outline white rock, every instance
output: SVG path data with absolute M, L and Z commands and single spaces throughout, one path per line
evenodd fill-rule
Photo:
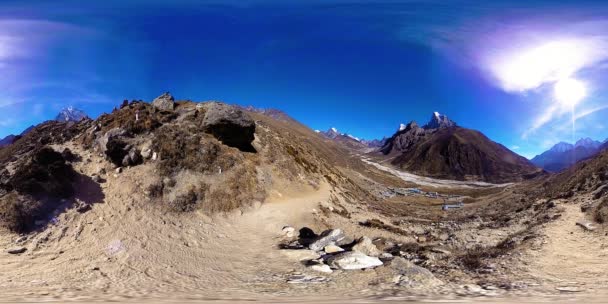
M 334 253 L 344 252 L 345 250 L 342 248 L 338 246 L 331 244 L 332 245 L 325 246 L 324 249 L 325 253 L 331 254 Z
M 290 238 L 294 237 L 295 232 L 295 228 L 294 228 L 290 226 L 285 226 L 284 228 L 283 226 L 282 232 L 284 236 Z
M 375 257 L 370 257 L 360 252 L 354 251 L 349 252 L 344 252 L 331 257 L 328 259 L 328 263 L 332 268 L 348 270 L 364 269 L 369 268 L 377 267 L 383 265 L 382 261 Z
M 310 266 L 310 270 L 311 269 L 318 272 L 327 273 L 332 273 L 333 271 L 330 267 L 329 265 L 321 264 L 319 265 L 314 265 Z

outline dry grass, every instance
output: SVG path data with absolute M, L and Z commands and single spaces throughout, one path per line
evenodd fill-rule
M 74 191 L 72 184 L 76 174 L 70 165 L 66 164 L 63 155 L 49 148 L 45 147 L 34 152 L 29 159 L 24 160 L 23 164 L 17 166 L 17 170 L 6 184 L 2 186 L 8 192 L 0 198 L 0 225 L 16 232 L 27 232 L 34 228 L 34 222 L 38 219 L 45 219 L 49 213 L 56 209 L 60 203 L 62 198 L 66 198 L 72 195 Z
M 464 267 L 467 270 L 476 272 L 485 267 L 488 266 L 488 261 L 492 259 L 498 258 L 506 255 L 515 248 L 515 244 L 511 238 L 507 238 L 507 239 L 495 246 L 477 246 L 472 249 L 467 250 L 467 251 L 456 258 L 457 263 Z

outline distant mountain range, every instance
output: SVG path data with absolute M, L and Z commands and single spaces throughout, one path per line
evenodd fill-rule
M 566 142 L 560 142 L 547 151 L 534 157 L 531 161 L 536 165 L 548 171 L 555 172 L 561 171 L 571 166 L 581 160 L 583 160 L 595 155 L 603 149 L 608 147 L 608 139 L 603 142 L 598 141 L 588 138 L 584 138 L 577 141 L 574 145 Z
M 56 121 L 69 122 L 77 122 L 82 120 L 88 118 L 85 112 L 74 107 L 70 106 L 61 110 L 55 119 Z M 0 148 L 10 145 L 33 129 L 36 126 L 30 126 L 21 133 L 17 135 L 11 134 L 1 139 L 0 140 Z
M 336 128 L 332 127 L 326 131 L 322 131 L 316 130 L 317 133 L 327 138 L 341 143 L 348 146 L 349 148 L 364 151 L 362 150 L 376 149 L 382 147 L 385 143 L 387 139 L 386 137 L 382 139 L 364 140 L 347 133 L 343 133 L 339 132 Z

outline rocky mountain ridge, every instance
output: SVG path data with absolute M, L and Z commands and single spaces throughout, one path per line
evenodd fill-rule
M 537 166 L 552 172 L 557 172 L 565 169 L 584 159 L 586 159 L 600 152 L 602 146 L 602 142 L 594 140 L 590 138 L 583 138 L 578 140 L 575 144 L 565 143 L 567 142 L 561 142 L 555 145 L 550 149 L 531 159 L 531 162 Z
M 400 169 L 420 175 L 447 179 L 470 180 L 477 180 L 500 183 L 521 180 L 528 176 L 534 174 L 539 170 L 526 159 L 520 156 L 501 145 L 492 141 L 480 132 L 460 127 L 445 115 L 434 112 L 429 122 L 421 128 L 414 120 L 393 135 L 379 151 L 383 157 L 391 159 L 391 164 Z

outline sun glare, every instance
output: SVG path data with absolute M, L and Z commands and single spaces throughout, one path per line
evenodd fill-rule
M 559 81 L 555 84 L 554 89 L 554 96 L 556 100 L 561 104 L 565 106 L 571 107 L 575 105 L 587 96 L 587 91 L 585 85 L 581 81 L 571 78 L 567 78 Z
M 548 42 L 527 48 L 514 50 L 509 51 L 505 57 L 495 59 L 496 61 L 492 68 L 494 73 L 501 82 L 504 88 L 509 91 L 524 91 L 537 88 L 546 83 L 556 82 L 570 77 L 587 64 L 592 53 L 591 43 L 586 43 L 582 40 L 570 39 L 565 39 Z

